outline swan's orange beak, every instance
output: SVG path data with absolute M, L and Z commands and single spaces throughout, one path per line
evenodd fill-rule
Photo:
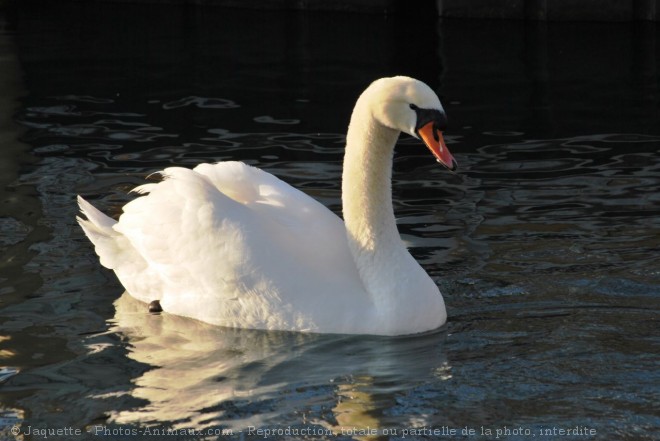
M 452 171 L 456 170 L 457 166 L 457 163 L 453 156 L 446 146 L 442 133 L 442 131 L 435 129 L 435 123 L 432 121 L 418 129 L 417 133 L 435 157 L 437 161 Z

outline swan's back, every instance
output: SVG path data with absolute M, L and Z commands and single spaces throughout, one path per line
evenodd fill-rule
M 194 169 L 168 168 L 163 171 L 164 181 L 139 187 L 135 191 L 146 194 L 127 204 L 118 222 L 114 222 L 82 200 L 81 207 L 88 220 L 79 220 L 105 266 L 114 270 L 129 293 L 143 302 L 159 300 L 164 310 L 223 326 L 332 332 L 345 332 L 344 327 L 355 326 L 350 310 L 355 305 L 363 306 L 368 300 L 347 247 L 343 221 L 318 202 L 272 175 L 239 162 L 225 162 L 216 164 L 202 164 Z

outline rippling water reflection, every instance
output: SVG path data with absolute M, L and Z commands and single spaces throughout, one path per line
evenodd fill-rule
M 183 427 L 227 427 L 237 432 L 250 426 L 258 427 L 279 426 L 283 419 L 296 420 L 300 405 L 310 406 L 306 422 L 341 432 L 341 421 L 352 421 L 359 427 L 370 413 L 375 427 L 386 427 L 387 419 L 378 415 L 383 408 L 397 405 L 389 393 L 403 388 L 407 389 L 440 377 L 449 369 L 442 350 L 443 332 L 421 337 L 391 339 L 372 337 L 334 336 L 224 329 L 169 315 L 155 316 L 144 313 L 144 306 L 125 294 L 116 303 L 116 312 L 111 330 L 126 336 L 131 343 L 128 355 L 132 360 L 154 366 L 134 381 L 133 397 L 146 400 L 149 404 L 136 410 L 118 411 L 112 418 L 118 424 L 171 421 Z M 424 359 L 418 359 L 420 351 L 426 352 Z
M 660 424 L 654 407 L 660 398 L 657 327 L 660 280 L 660 140 L 653 42 L 657 31 L 642 27 L 633 36 L 627 26 L 452 22 L 340 15 L 336 16 L 212 10 L 94 5 L 94 9 L 41 9 L 39 15 L 19 7 L 15 35 L 1 35 L 18 46 L 22 71 L 27 93 L 0 94 L 21 128 L 3 124 L 3 170 L 0 279 L 1 433 L 8 438 L 13 424 L 41 428 L 78 427 L 92 440 L 97 429 L 109 429 L 108 439 L 129 439 L 120 431 L 150 428 L 197 428 L 233 432 L 233 437 L 210 435 L 194 439 L 264 439 L 246 428 L 315 430 L 314 439 L 439 439 L 422 429 L 474 429 L 476 434 L 458 439 L 487 440 L 482 431 L 521 427 L 523 431 L 499 439 L 526 440 L 543 429 L 585 427 L 596 429 L 598 440 L 652 440 Z M 442 288 L 449 311 L 449 325 L 428 335 L 396 338 L 309 335 L 221 329 L 165 314 L 150 315 L 123 292 L 114 277 L 103 270 L 75 222 L 75 194 L 81 193 L 115 217 L 129 198 L 126 192 L 162 167 L 234 159 L 260 166 L 314 196 L 339 214 L 340 180 L 345 128 L 355 96 L 372 78 L 402 71 L 424 79 L 440 90 L 451 119 L 446 138 L 461 167 L 455 175 L 440 169 L 416 140 L 401 138 L 395 158 L 394 203 L 401 233 L 413 253 Z M 578 37 L 586 31 L 608 46 L 606 55 Z M 260 25 L 247 40 L 241 23 L 256 16 Z M 169 24 L 165 31 L 141 32 L 154 21 Z M 338 47 L 336 28 L 340 20 L 346 32 Z M 379 429 L 377 437 L 347 430 Z M 75 15 L 78 28 L 61 25 Z M 301 437 L 272 435 L 269 439 L 297 439 Z

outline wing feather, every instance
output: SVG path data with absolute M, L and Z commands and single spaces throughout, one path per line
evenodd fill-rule
M 137 188 L 144 195 L 126 204 L 118 223 L 112 225 L 113 232 L 126 242 L 122 246 L 131 249 L 123 255 L 132 256 L 113 268 L 124 285 L 132 295 L 145 302 L 160 298 L 162 306 L 179 314 L 222 325 L 287 329 L 291 323 L 314 315 L 312 311 L 319 308 L 318 297 L 341 303 L 342 296 L 353 295 L 362 286 L 346 245 L 343 221 L 320 203 L 270 174 L 239 162 L 223 162 L 216 164 L 203 164 L 192 170 L 175 167 L 165 169 L 162 173 L 165 180 Z M 305 327 L 304 322 L 294 326 Z

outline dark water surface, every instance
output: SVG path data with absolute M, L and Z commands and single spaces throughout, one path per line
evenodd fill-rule
M 5 13 L 0 40 L 0 184 L 0 345 L 0 437 L 14 440 L 14 426 L 29 439 L 272 439 L 653 440 L 660 434 L 659 310 L 660 284 L 660 110 L 658 29 L 650 24 L 527 24 L 520 22 L 438 21 L 430 10 L 404 17 L 245 11 L 190 7 L 110 5 L 59 2 L 60 7 L 19 7 Z M 451 120 L 446 138 L 461 167 L 455 175 L 442 170 L 416 141 L 402 137 L 395 159 L 393 192 L 400 230 L 414 255 L 441 286 L 448 308 L 449 324 L 429 335 L 394 338 L 312 335 L 222 329 L 167 315 L 150 315 L 127 296 L 112 274 L 103 269 L 75 221 L 75 194 L 81 194 L 105 211 L 117 216 L 131 189 L 150 173 L 170 165 L 193 166 L 201 162 L 234 159 L 257 165 L 311 194 L 340 213 L 339 187 L 345 128 L 356 97 L 372 79 L 403 73 L 423 80 L 439 92 Z M 200 434 L 159 437 L 157 430 L 196 429 Z

